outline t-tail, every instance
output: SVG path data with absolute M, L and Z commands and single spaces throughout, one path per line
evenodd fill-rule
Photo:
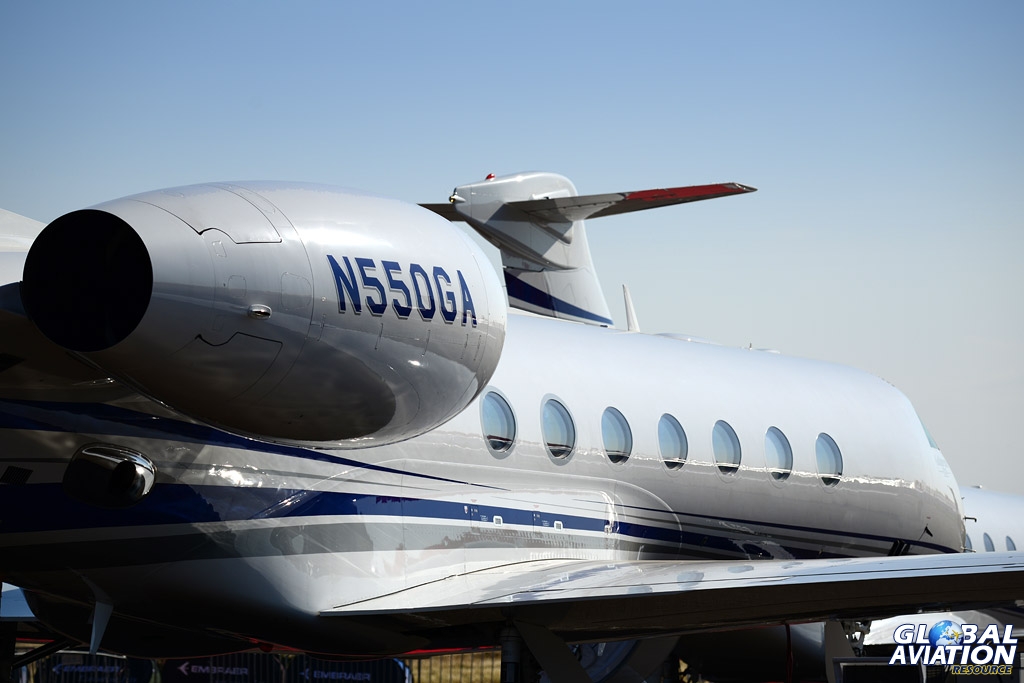
M 512 307 L 555 318 L 608 326 L 614 324 L 592 261 L 584 223 L 587 219 L 755 191 L 753 187 L 729 183 L 580 196 L 572 182 L 561 175 L 543 172 L 529 172 L 500 177 L 490 176 L 482 181 L 456 187 L 447 204 L 423 204 L 451 221 L 466 221 L 486 239 L 500 249 L 509 302 Z

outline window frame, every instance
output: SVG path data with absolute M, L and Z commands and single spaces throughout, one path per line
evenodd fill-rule
M 820 432 L 815 441 L 815 461 L 817 476 L 820 483 L 828 490 L 834 489 L 843 481 L 844 465 L 844 460 L 842 456 L 842 451 L 833 437 L 825 432 Z M 827 474 L 823 473 L 818 448 L 818 443 L 824 443 L 826 446 L 831 445 L 831 454 L 833 456 L 833 464 L 837 464 L 839 468 L 835 468 Z
M 619 409 L 609 405 L 602 413 L 601 418 L 602 445 L 608 461 L 613 464 L 620 465 L 628 461 L 633 451 L 634 442 L 631 429 L 629 422 Z M 613 421 L 618 421 L 618 426 L 624 428 L 624 436 L 626 440 L 626 449 L 624 453 L 613 457 L 608 447 L 609 445 L 605 433 L 605 420 L 609 415 Z
M 663 463 L 670 472 L 676 472 L 683 468 L 687 461 L 689 447 L 686 432 L 677 418 L 672 414 L 667 412 L 662 414 L 658 421 L 657 428 L 659 454 Z M 670 458 L 666 457 L 663 441 L 661 437 L 661 424 L 666 421 L 666 417 L 670 426 L 678 429 L 677 435 L 681 436 L 680 442 L 681 446 L 681 458 Z
M 480 402 L 480 422 L 481 434 L 487 449 L 494 457 L 501 459 L 509 456 L 515 449 L 518 442 L 519 430 L 519 422 L 511 403 L 501 391 L 488 387 L 483 393 Z M 500 450 L 493 448 L 487 433 L 485 417 L 485 403 L 492 394 L 507 408 L 509 417 L 511 418 L 512 436 L 507 448 Z
M 715 423 L 712 429 L 712 452 L 714 459 L 714 463 L 719 473 L 727 477 L 733 477 L 739 472 L 742 466 L 742 444 L 737 433 L 730 423 L 722 419 L 718 419 Z M 735 447 L 736 463 L 723 463 L 720 459 L 720 453 L 716 445 L 715 437 L 719 430 L 720 425 L 724 427 L 723 433 L 728 440 Z
M 563 464 L 571 460 L 578 449 L 579 441 L 579 430 L 571 412 L 562 399 L 555 395 L 550 394 L 543 397 L 540 406 L 540 428 L 542 445 L 550 459 L 557 464 Z M 545 425 L 545 416 L 547 406 L 552 403 L 561 408 L 568 421 L 568 425 L 571 429 L 571 442 L 568 446 L 568 451 L 563 455 L 558 455 L 553 452 L 549 443 Z
M 782 484 L 786 482 L 793 473 L 794 461 L 794 457 L 791 443 L 788 438 L 782 430 L 776 426 L 772 425 L 766 430 L 764 440 L 764 453 L 766 470 L 772 483 Z M 784 454 L 788 459 L 788 467 L 784 468 L 778 467 L 774 467 L 768 461 L 768 448 L 769 438 L 773 433 L 778 435 L 781 440 L 781 445 L 784 446 Z

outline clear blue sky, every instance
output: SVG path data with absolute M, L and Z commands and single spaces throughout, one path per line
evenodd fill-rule
M 634 3 L 74 2 L 3 1 L 0 13 L 0 206 L 44 221 L 99 201 L 149 189 L 212 180 L 271 178 L 337 183 L 417 201 L 443 201 L 453 186 L 493 173 L 546 169 L 566 174 L 583 194 L 732 180 L 760 187 L 755 194 L 591 222 L 591 245 L 614 315 L 623 324 L 620 284 L 629 283 L 644 331 L 674 331 L 853 365 L 880 375 L 907 392 L 963 483 L 1024 494 L 1024 8 L 1022 2 Z

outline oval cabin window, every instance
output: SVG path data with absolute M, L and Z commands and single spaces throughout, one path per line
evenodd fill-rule
M 571 454 L 575 444 L 576 433 L 573 421 L 567 409 L 558 401 L 554 399 L 548 399 L 544 404 L 542 416 L 542 428 L 544 440 L 550 454 L 557 458 L 565 458 Z
M 510 406 L 505 399 L 495 392 L 491 391 L 484 396 L 481 409 L 483 431 L 485 440 L 489 449 L 496 453 L 503 453 L 510 450 L 514 442 L 516 434 L 516 422 Z
M 778 481 L 783 481 L 789 477 L 793 466 L 793 456 L 790 443 L 780 429 L 771 426 L 765 434 L 765 448 L 766 466 L 772 478 Z
M 688 446 L 686 435 L 678 420 L 671 415 L 665 413 L 659 421 L 658 427 L 659 447 L 662 459 L 669 469 L 677 469 L 682 467 L 687 458 Z
M 817 439 L 815 449 L 818 472 L 822 482 L 827 486 L 834 486 L 839 483 L 843 470 L 843 462 L 841 453 L 835 441 L 828 434 L 820 433 Z
M 713 450 L 716 463 L 720 471 L 726 474 L 733 474 L 738 470 L 741 462 L 741 449 L 739 440 L 733 428 L 726 422 L 719 420 L 713 428 Z
M 624 462 L 630 456 L 632 448 L 632 440 L 631 431 L 625 417 L 615 408 L 607 407 L 602 416 L 602 433 L 605 450 L 609 460 L 614 463 Z

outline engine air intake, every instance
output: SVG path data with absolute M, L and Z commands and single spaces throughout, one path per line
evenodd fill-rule
M 45 228 L 35 241 L 26 258 L 21 294 L 26 312 L 44 335 L 60 346 L 77 352 L 93 352 L 110 348 L 127 338 L 142 319 L 149 305 L 153 284 L 153 269 L 147 248 L 135 230 L 120 218 L 104 211 L 88 209 L 73 212 L 58 218 Z

